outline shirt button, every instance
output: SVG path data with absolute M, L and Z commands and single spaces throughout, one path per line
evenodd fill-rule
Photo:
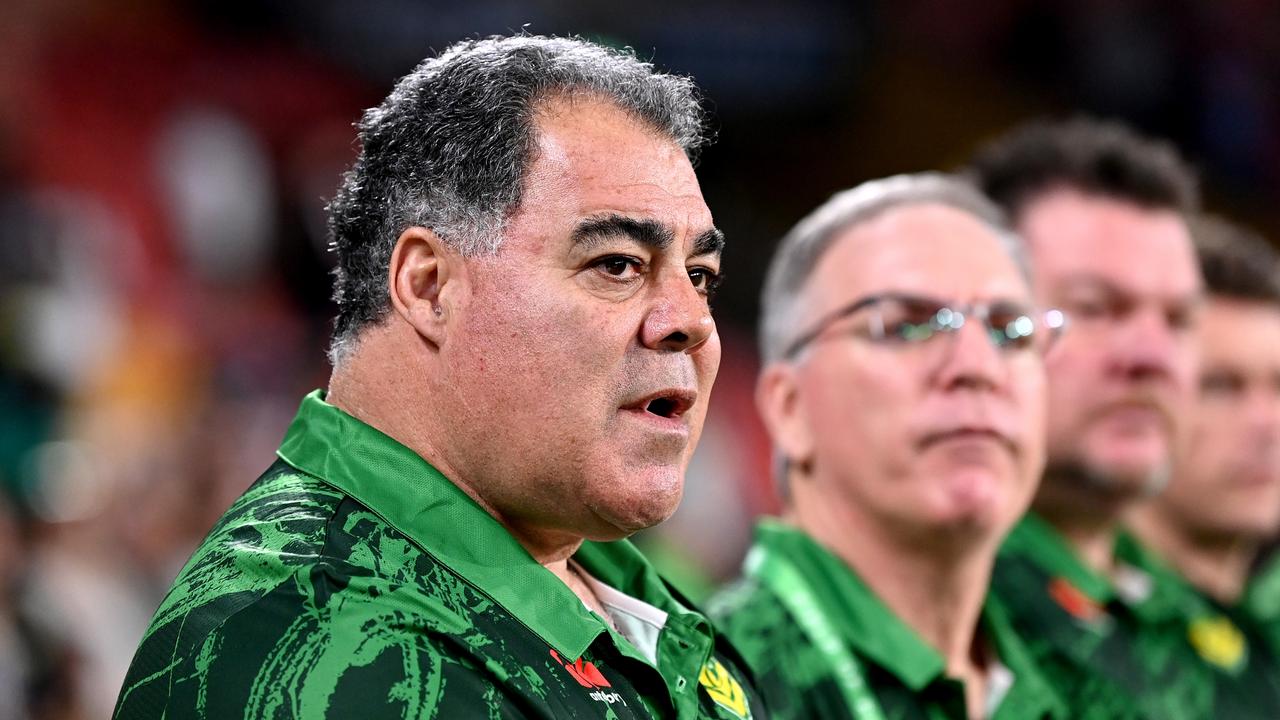
M 676 684 L 676 688 L 681 690 L 685 687 L 686 683 L 686 679 L 682 676 L 677 678 Z

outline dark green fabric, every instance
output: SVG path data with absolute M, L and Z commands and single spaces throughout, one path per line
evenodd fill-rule
M 776 521 L 764 521 L 757 527 L 754 547 L 784 557 L 805 577 L 826 617 L 857 658 L 886 720 L 933 719 L 967 719 L 963 685 L 945 676 L 944 659 L 894 614 L 871 591 L 845 563 L 800 530 Z M 827 659 L 820 653 L 771 588 L 748 575 L 714 597 L 708 611 L 746 658 L 775 718 L 853 718 Z M 1016 679 L 996 710 L 996 720 L 1018 720 L 1066 716 L 1057 695 L 1042 678 L 996 602 L 984 607 L 980 629 L 993 645 L 1002 662 Z
M 1196 589 L 1175 570 L 1129 534 L 1123 532 L 1116 543 L 1116 558 L 1150 575 L 1153 582 L 1152 599 L 1159 598 L 1171 608 L 1171 614 L 1181 626 L 1183 637 L 1191 651 L 1190 660 L 1212 688 L 1212 702 L 1206 707 L 1204 717 L 1257 718 L 1280 718 L 1280 664 L 1257 623 L 1244 606 L 1227 608 Z
M 1274 553 L 1252 578 L 1248 585 L 1242 606 L 1242 610 L 1253 623 L 1275 657 L 1280 657 L 1280 553 Z
M 1247 652 L 1229 669 L 1210 662 L 1191 644 L 1190 635 L 1193 622 L 1199 633 L 1213 627 L 1215 636 L 1230 632 L 1227 615 L 1213 609 L 1126 535 L 1116 543 L 1116 577 L 1108 579 L 1087 568 L 1060 534 L 1036 514 L 1028 514 L 1007 538 L 997 562 L 991 592 L 1008 610 L 1016 631 L 1023 637 L 1036 662 L 1070 705 L 1072 717 L 1089 719 L 1140 718 L 1167 720 L 1214 718 L 1279 718 L 1268 661 L 1261 654 Z
M 566 718 L 730 718 L 764 714 L 735 653 L 715 636 L 708 621 L 670 590 L 628 542 L 585 544 L 574 559 L 599 580 L 669 614 L 657 641 L 657 666 L 584 606 L 562 582 L 533 559 L 487 512 L 410 450 L 323 401 L 320 392 L 307 396 L 279 451 L 280 458 L 225 514 L 179 575 L 143 639 L 118 699 L 116 718 Z

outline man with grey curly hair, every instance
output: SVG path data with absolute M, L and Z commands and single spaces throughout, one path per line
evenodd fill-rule
M 705 140 L 702 110 L 691 80 L 658 72 L 632 55 L 576 39 L 523 36 L 461 42 L 415 68 L 359 125 L 361 152 L 330 206 L 338 308 L 329 389 L 306 396 L 273 465 L 223 517 L 178 577 L 143 640 L 117 703 L 118 718 L 454 718 L 473 717 L 750 718 L 763 712 L 733 653 L 701 614 L 663 581 L 625 538 L 670 516 L 681 496 L 685 469 L 699 436 L 721 351 L 708 303 L 718 281 L 723 238 L 703 200 L 691 163 Z
M 800 222 L 782 241 L 771 263 L 763 295 L 761 346 L 764 364 L 757 386 L 757 404 L 773 441 L 786 491 L 785 517 L 760 523 L 740 581 L 717 597 L 711 611 L 747 658 L 775 718 L 836 718 L 977 717 L 1023 719 L 1061 717 L 1062 703 L 1031 663 L 999 606 L 985 599 L 998 544 L 1031 502 L 1044 461 L 1045 381 L 1042 357 L 1062 317 L 1036 309 L 1021 245 L 994 204 L 959 178 L 927 172 L 872 181 L 836 195 Z

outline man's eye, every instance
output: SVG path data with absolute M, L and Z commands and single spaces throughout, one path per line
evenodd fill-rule
M 1063 304 L 1069 308 L 1070 314 L 1078 319 L 1088 318 L 1089 319 L 1096 319 L 1108 314 L 1110 309 L 1105 301 L 1098 299 L 1077 298 Z
M 1200 386 L 1203 393 L 1211 395 L 1235 395 L 1243 392 L 1245 385 L 1245 379 L 1238 374 L 1227 371 L 1215 371 L 1204 374 L 1201 379 Z
M 610 276 L 622 278 L 630 278 L 639 274 L 641 262 L 637 259 L 625 256 L 609 256 L 596 261 L 595 266 Z
M 688 273 L 690 279 L 696 289 L 709 296 L 714 295 L 715 291 L 719 288 L 723 280 L 723 275 L 707 268 L 696 267 L 689 270 Z
M 1195 323 L 1196 317 L 1196 313 L 1193 308 L 1180 306 L 1171 308 L 1166 311 L 1166 317 L 1169 327 L 1175 330 L 1189 330 Z

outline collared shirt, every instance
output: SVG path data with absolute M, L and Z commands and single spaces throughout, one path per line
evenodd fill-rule
M 1276 554 L 1267 561 L 1248 583 L 1241 609 L 1248 617 L 1270 648 L 1274 656 L 1280 657 L 1280 554 Z
M 759 524 L 744 578 L 714 598 L 710 611 L 747 659 L 775 718 L 845 718 L 882 717 L 887 720 L 968 718 L 963 683 L 946 676 L 944 658 L 881 602 L 848 565 L 799 529 L 772 520 Z M 1045 683 L 996 602 L 984 606 L 979 629 L 997 653 L 1001 669 L 990 676 L 990 717 L 1012 720 L 1066 717 L 1056 693 Z M 840 647 L 824 649 L 822 634 L 806 633 L 806 626 L 813 627 L 812 619 L 795 616 L 799 605 L 779 593 L 794 593 L 796 588 L 770 580 L 768 561 L 760 562 L 761 555 L 780 559 L 798 574 L 813 600 L 806 612 L 821 615 L 821 625 L 834 632 Z M 858 708 L 857 692 L 843 692 L 841 675 L 854 675 L 870 691 L 864 708 Z M 841 670 L 837 658 L 841 651 L 851 654 L 853 668 Z
M 1038 664 L 1071 706 L 1072 717 L 1093 719 L 1140 718 L 1167 720 L 1221 718 L 1278 718 L 1271 679 L 1265 677 L 1268 666 L 1259 653 L 1250 653 L 1233 644 L 1240 637 L 1229 618 L 1206 604 L 1127 534 L 1117 540 L 1114 577 L 1106 578 L 1087 567 L 1061 535 L 1039 516 L 1030 513 L 1014 528 L 1002 548 L 993 577 L 992 593 L 1008 608 L 1015 629 L 1024 638 Z
M 1244 605 L 1226 607 L 1195 588 L 1177 571 L 1127 533 L 1121 533 L 1116 544 L 1116 558 L 1148 574 L 1152 579 L 1152 597 L 1161 599 L 1175 617 L 1200 672 L 1212 687 L 1212 702 L 1207 707 L 1204 717 L 1257 718 L 1280 718 L 1280 663 L 1255 620 Z
M 733 652 L 713 631 L 710 623 L 664 583 L 629 542 L 585 543 L 572 560 L 591 575 L 617 630 L 590 611 L 566 585 L 534 559 L 490 514 L 411 450 L 323 401 L 319 390 L 304 401 L 278 452 L 279 460 L 226 513 L 178 576 L 140 645 L 118 700 L 116 718 L 537 718 L 762 718 L 760 703 Z

